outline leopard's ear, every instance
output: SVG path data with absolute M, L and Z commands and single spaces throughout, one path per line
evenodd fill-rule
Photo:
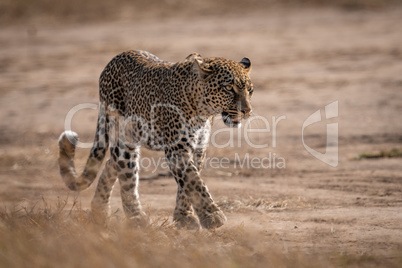
M 193 69 L 198 73 L 203 80 L 208 80 L 214 72 L 213 68 L 200 57 L 194 57 Z
M 248 72 L 252 71 L 251 70 L 251 61 L 249 59 L 245 57 L 245 58 L 242 59 L 239 63 L 243 65 L 244 69 Z
M 185 61 L 194 61 L 195 58 L 201 58 L 201 55 L 199 53 L 195 52 L 192 53 L 185 58 Z

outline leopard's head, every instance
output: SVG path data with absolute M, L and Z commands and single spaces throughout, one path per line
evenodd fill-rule
M 202 58 L 198 56 L 194 58 L 193 67 L 198 75 L 202 91 L 202 95 L 199 100 L 198 105 L 207 110 L 213 115 L 221 114 L 224 122 L 227 126 L 234 127 L 239 127 L 241 124 L 241 120 L 251 116 L 252 109 L 250 99 L 253 93 L 253 85 L 250 79 L 249 74 L 251 70 L 251 63 L 248 58 L 244 58 L 239 62 L 237 62 L 221 58 Z

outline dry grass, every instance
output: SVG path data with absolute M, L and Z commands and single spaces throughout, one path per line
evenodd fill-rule
M 307 201 L 300 197 L 289 197 L 278 200 L 273 201 L 262 198 L 255 199 L 251 197 L 246 199 L 224 200 L 218 203 L 220 208 L 224 209 L 225 211 L 234 212 L 246 212 L 258 210 L 261 211 L 284 210 L 290 208 L 290 209 L 297 208 L 307 208 L 312 206 Z
M 29 208 L 21 206 L 17 206 L 12 209 L 3 209 L 0 213 L 0 267 L 187 267 L 334 267 L 338 266 L 351 267 L 363 266 L 367 267 L 378 266 L 397 267 L 398 261 L 392 262 L 382 258 L 378 259 L 373 256 L 350 256 L 335 254 L 322 254 L 318 255 L 305 253 L 301 250 L 292 251 L 277 246 L 280 239 L 273 233 L 260 233 L 249 231 L 242 225 L 231 228 L 224 228 L 213 231 L 194 231 L 178 230 L 171 224 L 169 219 L 163 217 L 153 218 L 151 213 L 149 226 L 142 228 L 134 227 L 115 215 L 107 226 L 101 226 L 94 223 L 88 211 L 83 210 L 76 201 L 59 200 L 55 207 L 50 207 L 44 199 L 42 204 Z
M 358 155 L 357 158 L 358 160 L 365 159 L 369 159 L 388 158 L 393 158 L 402 157 L 402 150 L 395 148 L 394 148 L 390 150 L 384 150 L 372 152 L 363 153 Z

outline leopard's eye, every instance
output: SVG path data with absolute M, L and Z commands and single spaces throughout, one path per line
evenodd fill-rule
M 234 91 L 233 85 L 227 85 L 223 86 L 223 88 L 227 91 Z

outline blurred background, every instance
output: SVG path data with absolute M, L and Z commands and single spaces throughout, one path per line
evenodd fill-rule
M 266 0 L 260 1 L 256 0 L 244 1 L 229 0 L 215 1 L 211 0 L 199 1 L 191 0 L 187 1 L 183 0 L 158 0 L 150 1 L 132 0 L 101 1 L 91 0 L 83 1 L 73 0 L 69 1 L 63 0 L 35 0 L 31 1 L 25 0 L 2 0 L 0 5 L 1 19 L 2 24 L 7 25 L 18 23 L 60 23 L 64 24 L 73 23 L 87 23 L 111 21 L 125 19 L 137 21 L 147 19 L 163 19 L 172 17 L 179 18 L 210 15 L 215 16 L 228 15 L 247 16 L 247 12 L 258 11 L 266 11 L 273 8 L 295 9 L 304 8 L 316 8 L 329 7 L 347 11 L 378 10 L 385 8 L 393 8 L 401 3 L 399 0 L 341 0 L 334 1 L 324 0 Z
M 324 98 L 325 94 L 308 94 L 308 90 L 329 88 L 335 96 L 328 101 L 345 97 L 339 90 L 357 86 L 365 88 L 365 93 L 390 85 L 400 87 L 400 69 L 393 64 L 400 56 L 400 35 L 398 30 L 401 0 L 345 0 L 333 1 L 319 0 L 279 1 L 273 0 L 253 1 L 193 1 L 175 0 L 137 1 L 119 0 L 115 1 L 43 0 L 0 0 L 0 47 L 1 73 L 0 93 L 2 98 L 0 141 L 7 143 L 22 136 L 44 135 L 64 129 L 62 119 L 75 104 L 86 102 L 97 102 L 97 82 L 100 72 L 111 58 L 122 51 L 133 49 L 146 50 L 165 60 L 175 62 L 183 59 L 192 52 L 197 52 L 206 57 L 220 56 L 236 60 L 246 57 L 252 58 L 253 70 L 252 76 L 258 92 L 270 90 L 269 99 L 277 98 L 277 92 L 301 95 L 296 99 L 281 98 L 279 107 L 270 113 L 277 115 L 292 112 L 288 105 L 302 104 L 302 99 Z M 367 112 L 365 119 L 358 114 L 353 115 L 356 123 L 368 122 L 372 116 L 392 110 L 377 109 Z M 393 94 L 389 99 L 380 102 L 385 106 L 398 99 Z M 381 76 L 377 83 L 367 86 L 373 76 Z M 387 123 L 379 128 L 394 128 Z M 369 95 L 369 101 L 377 99 Z

